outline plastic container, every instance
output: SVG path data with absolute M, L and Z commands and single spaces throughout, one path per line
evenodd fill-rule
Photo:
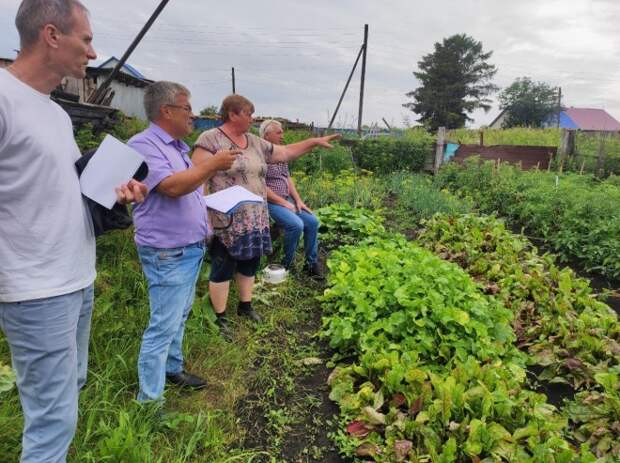
M 287 270 L 283 266 L 275 264 L 270 264 L 265 268 L 263 272 L 264 280 L 268 283 L 273 284 L 277 284 L 281 283 L 285 281 L 287 276 Z

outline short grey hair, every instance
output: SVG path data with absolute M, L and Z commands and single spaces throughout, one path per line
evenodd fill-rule
M 147 87 L 144 97 L 144 106 L 147 117 L 151 122 L 156 120 L 160 114 L 160 108 L 165 105 L 172 105 L 176 104 L 176 98 L 180 95 L 191 97 L 190 91 L 184 86 L 177 83 L 166 81 L 158 81 Z
M 76 8 L 88 14 L 88 9 L 78 0 L 23 0 L 19 7 L 16 17 L 15 22 L 20 38 L 20 45 L 22 49 L 30 47 L 37 42 L 41 29 L 48 24 L 53 24 L 64 34 L 70 33 L 73 27 L 73 10 Z
M 269 132 L 271 131 L 274 125 L 280 127 L 278 128 L 282 128 L 282 124 L 278 121 L 274 119 L 268 119 L 264 121 L 260 124 L 259 131 L 259 135 L 262 139 Z

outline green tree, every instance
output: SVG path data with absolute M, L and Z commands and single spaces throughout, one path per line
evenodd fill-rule
M 506 128 L 521 126 L 522 127 L 540 127 L 553 116 L 557 113 L 557 89 L 544 82 L 534 82 L 530 77 L 525 77 L 517 78 L 512 84 L 504 89 L 499 95 L 500 109 L 507 110 L 505 119 L 502 125 Z
M 199 114 L 201 116 L 218 116 L 219 114 L 219 108 L 215 105 L 210 105 L 201 110 Z
M 493 52 L 483 52 L 482 43 L 465 34 L 458 34 L 447 38 L 441 43 L 435 43 L 433 52 L 424 56 L 418 63 L 418 71 L 412 74 L 420 81 L 421 86 L 405 95 L 414 100 L 402 105 L 420 116 L 418 121 L 423 123 L 428 129 L 433 131 L 442 126 L 450 129 L 463 127 L 467 121 L 472 120 L 467 116 L 476 109 L 481 108 L 487 111 L 491 108 L 491 101 L 488 96 L 499 89 L 491 81 L 497 70 L 495 66 L 487 63 Z

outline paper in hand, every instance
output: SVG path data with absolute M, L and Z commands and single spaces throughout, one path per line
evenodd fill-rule
M 115 189 L 130 180 L 144 161 L 143 157 L 137 152 L 112 136 L 108 134 L 86 166 L 80 177 L 80 183 L 82 194 L 108 209 L 112 209 L 117 200 Z
M 207 207 L 223 213 L 229 213 L 231 212 L 242 203 L 251 202 L 255 202 L 259 203 L 264 201 L 264 198 L 249 191 L 242 186 L 236 185 L 203 197 L 207 206 Z

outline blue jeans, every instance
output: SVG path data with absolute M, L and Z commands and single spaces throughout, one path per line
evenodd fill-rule
M 162 400 L 166 374 L 176 374 L 183 371 L 183 363 L 182 346 L 185 324 L 193 303 L 196 283 L 204 256 L 205 245 L 201 242 L 180 248 L 164 249 L 138 245 L 138 253 L 148 284 L 150 307 L 150 320 L 143 336 L 138 362 L 139 388 L 138 401 Z
M 89 337 L 94 293 L 92 285 L 84 289 L 64 295 L 48 298 L 11 303 L 0 303 L 0 327 L 6 336 L 11 351 L 12 363 L 17 379 L 17 386 L 24 416 L 21 463 L 64 463 L 76 429 L 78 413 L 78 399 L 79 391 L 86 381 Z
M 311 266 L 317 262 L 318 244 L 318 235 L 319 221 L 314 215 L 305 211 L 296 213 L 282 206 L 270 203 L 268 203 L 269 214 L 278 226 L 282 227 L 284 231 L 284 259 L 282 264 L 289 269 L 293 261 L 302 231 L 304 235 L 304 247 L 306 263 Z M 286 198 L 289 202 L 293 203 L 290 198 Z

